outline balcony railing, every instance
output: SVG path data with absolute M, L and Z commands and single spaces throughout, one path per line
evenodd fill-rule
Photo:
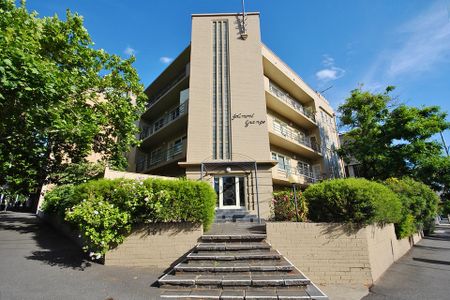
M 141 172 L 158 165 L 175 159 L 183 153 L 186 145 L 184 141 L 183 143 L 172 146 L 164 150 L 156 151 L 152 152 L 151 154 L 147 154 L 144 158 L 142 158 L 137 162 L 136 167 L 136 172 Z
M 299 171 L 298 169 L 287 167 L 289 168 L 281 169 L 283 168 L 278 168 L 277 170 L 279 174 L 287 179 L 292 175 L 305 178 L 305 182 L 311 183 L 314 183 L 321 180 L 322 178 L 318 175 L 311 171 Z
M 150 98 L 149 99 L 147 103 L 146 108 L 148 109 L 154 105 L 157 101 L 171 89 L 176 85 L 182 80 L 186 77 L 187 73 L 186 70 L 181 73 L 175 79 L 162 89 L 160 90 L 158 94 Z
M 271 81 L 269 81 L 269 87 L 270 91 L 274 94 L 281 100 L 294 109 L 309 118 L 315 122 L 315 116 L 313 112 L 309 109 L 306 108 L 295 99 L 292 97 L 286 92 L 280 88 Z
M 150 125 L 142 128 L 142 130 L 140 134 L 140 139 L 142 140 L 152 135 L 156 132 L 160 130 L 168 125 L 188 112 L 188 101 L 186 101 L 173 109 L 154 122 Z
M 273 130 L 280 135 L 290 140 L 308 147 L 314 150 L 315 151 L 320 152 L 320 146 L 318 143 L 312 142 L 303 135 L 300 131 L 292 129 L 288 127 L 284 127 L 280 125 L 280 124 L 276 122 L 272 122 L 273 126 Z

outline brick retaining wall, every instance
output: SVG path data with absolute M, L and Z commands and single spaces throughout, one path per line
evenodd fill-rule
M 338 283 L 364 284 L 369 285 L 373 284 L 393 262 L 402 256 L 416 243 L 422 238 L 419 234 L 408 239 L 398 240 L 396 238 L 393 224 L 388 224 L 384 227 L 370 226 L 357 230 L 353 230 L 347 226 L 340 224 L 318 223 L 272 222 L 267 222 L 267 241 L 276 249 L 286 256 L 290 261 L 315 282 L 323 284 Z
M 190 223 L 157 223 L 145 226 L 135 230 L 126 238 L 124 242 L 117 247 L 107 252 L 105 256 L 105 265 L 136 266 L 154 266 L 162 268 L 166 268 L 179 259 L 197 244 L 198 239 L 203 235 L 203 226 Z

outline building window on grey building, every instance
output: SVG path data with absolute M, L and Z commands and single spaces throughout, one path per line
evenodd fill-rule
M 213 69 L 212 104 L 213 126 L 212 130 L 213 142 L 213 159 L 231 159 L 231 140 L 230 136 L 231 132 L 230 113 L 230 99 L 229 76 L 229 36 L 228 23 L 225 19 L 218 21 L 213 21 Z

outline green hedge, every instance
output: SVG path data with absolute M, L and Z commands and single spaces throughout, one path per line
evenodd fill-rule
M 403 238 L 411 235 L 421 230 L 428 230 L 432 229 L 434 222 L 434 218 L 437 213 L 439 199 L 435 192 L 426 185 L 410 178 L 396 179 L 398 178 L 389 178 L 385 183 L 389 188 L 397 194 L 402 204 L 402 218 L 396 225 L 396 233 L 399 238 Z
M 360 178 L 349 178 L 345 179 L 336 179 L 323 181 L 310 186 L 304 191 L 304 195 L 307 201 L 309 210 L 308 218 L 313 221 L 318 222 L 342 222 L 356 224 L 362 226 L 370 224 L 395 223 L 401 219 L 402 215 L 402 206 L 400 200 L 392 190 L 382 184 L 364 179 Z
M 208 183 L 188 180 L 171 180 L 149 179 L 141 181 L 122 179 L 109 180 L 101 179 L 78 185 L 67 185 L 58 187 L 46 194 L 42 208 L 45 213 L 63 215 L 65 220 L 79 229 L 87 243 L 85 250 L 90 250 L 92 255 L 99 256 L 107 251 L 112 247 L 123 242 L 124 237 L 130 232 L 133 225 L 158 222 L 185 222 L 202 223 L 206 229 L 213 223 L 216 198 L 216 193 Z
M 296 213 L 295 206 L 295 199 L 294 194 L 292 190 L 288 190 L 284 191 L 273 192 L 273 198 L 271 206 L 272 217 L 274 221 L 297 221 L 297 214 L 298 211 L 298 219 L 302 222 L 306 221 L 308 210 L 305 199 L 302 192 L 298 191 L 297 194 L 297 211 Z

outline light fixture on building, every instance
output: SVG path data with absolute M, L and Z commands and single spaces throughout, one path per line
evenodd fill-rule
M 230 173 L 231 171 L 231 167 L 227 167 L 226 170 L 227 173 Z

